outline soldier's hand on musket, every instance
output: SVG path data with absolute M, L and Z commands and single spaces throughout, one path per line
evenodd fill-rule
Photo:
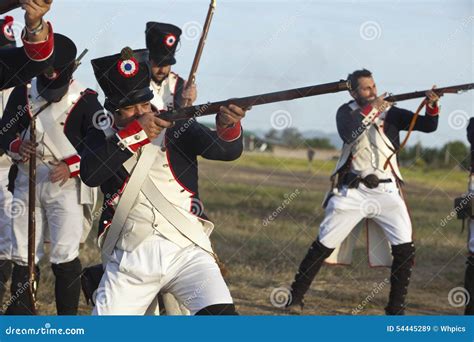
M 188 85 L 186 84 L 184 88 L 184 90 L 182 94 L 182 101 L 185 105 L 186 106 L 190 106 L 196 101 L 197 97 L 197 89 L 195 84 Z
M 157 138 L 160 133 L 164 128 L 168 128 L 173 126 L 173 123 L 168 121 L 163 120 L 157 117 L 155 112 L 148 112 L 140 116 L 137 120 L 142 128 L 145 132 L 150 140 Z
M 387 110 L 394 104 L 392 103 L 384 100 L 387 96 L 387 93 L 384 93 L 371 102 L 372 107 L 376 108 L 379 113 L 385 112 Z
M 245 116 L 247 110 L 239 107 L 235 105 L 229 105 L 228 107 L 226 106 L 222 106 L 221 105 L 219 114 L 217 114 L 217 124 L 222 127 L 226 127 L 231 126 L 241 121 Z
M 433 85 L 432 90 L 427 91 L 426 94 L 428 105 L 432 108 L 434 108 L 438 106 L 438 102 L 440 98 L 440 96 L 434 92 L 434 90 L 436 87 L 436 85 Z
M 48 37 L 49 31 L 48 25 L 43 21 L 43 17 L 50 9 L 53 0 L 19 0 L 21 6 L 25 11 L 25 22 L 27 34 L 27 41 L 33 42 L 44 41 Z
M 23 140 L 19 148 L 19 153 L 22 158 L 22 161 L 25 162 L 29 160 L 31 155 L 31 154 L 36 153 L 36 149 L 35 144 L 28 140 L 25 140 L 24 142 Z
M 70 177 L 70 171 L 68 166 L 65 162 L 61 161 L 52 161 L 54 162 L 49 162 L 50 165 L 53 165 L 53 167 L 50 171 L 49 175 L 51 183 L 55 183 L 61 181 L 60 186 L 63 186 L 67 181 Z

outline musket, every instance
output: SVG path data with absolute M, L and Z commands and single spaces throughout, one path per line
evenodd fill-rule
M 37 286 L 35 267 L 35 255 L 36 241 L 35 237 L 36 233 L 36 218 L 35 214 L 36 200 L 36 151 L 35 153 L 31 153 L 29 161 L 29 188 L 28 217 L 28 273 L 29 295 L 31 303 L 31 309 L 33 314 L 36 315 L 36 284 Z M 32 116 L 30 123 L 30 140 L 36 147 L 36 116 Z
M 187 87 L 195 83 L 197 71 L 200 61 L 204 47 L 206 43 L 207 37 L 210 27 L 210 26 L 216 6 L 216 0 L 211 0 L 203 29 L 201 35 L 200 39 L 195 55 L 193 62 L 187 81 Z M 187 102 L 183 105 L 186 106 L 190 104 Z
M 31 310 L 34 315 L 36 315 L 36 290 L 37 284 L 35 268 L 36 230 L 36 210 L 35 212 L 36 202 L 36 153 L 31 153 L 29 161 L 29 186 L 28 209 L 28 273 L 29 295 L 31 303 Z M 49 101 L 42 105 L 34 115 L 32 115 L 30 123 L 30 140 L 35 147 L 36 145 L 36 120 L 39 114 L 49 107 L 53 103 Z M 87 53 L 89 49 L 85 49 L 75 61 L 75 64 L 73 72 L 76 71 L 80 64 L 82 59 Z
M 399 146 L 397 150 L 392 153 L 387 159 L 384 165 L 386 169 L 390 162 L 390 159 L 399 152 L 405 147 L 413 131 L 418 117 L 421 111 L 427 102 L 426 97 L 426 92 L 431 91 L 435 92 L 439 96 L 446 94 L 456 94 L 474 89 L 474 83 L 467 83 L 469 84 L 456 85 L 447 87 L 439 88 L 429 89 L 422 91 L 418 91 L 396 95 L 390 95 L 383 100 L 394 103 L 396 102 L 414 99 L 419 98 L 425 98 L 422 102 L 418 107 L 413 116 L 409 125 L 406 136 Z
M 349 89 L 348 84 L 346 80 L 339 80 L 341 81 L 287 90 L 239 98 L 192 106 L 168 111 L 157 114 L 161 119 L 172 121 L 184 120 L 202 116 L 210 115 L 218 113 L 221 106 L 228 106 L 231 104 L 244 108 L 271 103 L 286 101 L 302 98 L 344 91 Z
M 422 91 L 418 91 L 407 93 L 395 95 L 390 95 L 384 99 L 389 102 L 396 102 L 426 97 L 426 92 L 430 90 L 434 91 L 439 97 L 445 94 L 456 94 L 462 92 L 468 91 L 474 89 L 474 83 L 467 83 L 469 84 L 456 85 L 447 87 L 431 89 Z

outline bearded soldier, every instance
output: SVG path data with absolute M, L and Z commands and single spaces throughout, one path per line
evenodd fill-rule
M 189 106 L 193 104 L 197 96 L 195 85 L 186 86 L 184 80 L 178 75 L 171 71 L 172 66 L 176 64 L 175 52 L 180 41 L 181 29 L 175 25 L 155 22 L 148 22 L 146 25 L 146 45 L 150 54 L 151 76 L 152 80 L 150 85 L 154 96 L 151 103 L 157 111 L 164 111 L 179 108 L 185 105 Z M 177 303 L 173 296 L 168 294 L 162 294 L 165 308 L 168 315 L 179 315 L 186 314 L 189 312 Z
M 43 17 L 49 10 L 53 0 L 18 0 L 25 12 L 25 28 L 22 33 L 23 48 L 17 48 L 2 50 L 0 52 L 0 89 L 4 89 L 16 86 L 27 82 L 33 77 L 41 73 L 51 60 L 53 56 L 53 51 L 54 43 L 52 27 L 50 23 L 44 21 Z M 8 25 L 2 25 L 7 35 L 12 35 L 12 28 Z
M 170 24 L 153 22 L 148 22 L 146 26 L 146 45 L 150 55 L 151 70 L 152 76 L 151 86 L 154 96 L 151 102 L 158 111 L 169 110 L 182 107 L 184 105 L 190 106 L 196 99 L 196 88 L 194 84 L 187 87 L 184 80 L 178 75 L 171 71 L 172 65 L 176 64 L 175 54 L 180 38 L 182 32 L 180 28 Z
M 11 159 L 5 154 L 3 150 L 0 150 L 0 305 L 2 304 L 7 282 L 10 277 L 11 271 L 11 219 L 12 195 L 8 190 L 8 176 L 11 165 Z M 16 43 L 12 26 L 14 22 L 12 16 L 7 16 L 0 21 L 0 51 L 7 49 L 16 48 Z M 4 109 L 13 88 L 9 88 L 0 92 L 0 119 L 2 118 Z
M 349 75 L 350 93 L 354 100 L 340 107 L 336 116 L 338 132 L 344 143 L 343 150 L 334 175 L 338 176 L 337 187 L 333 189 L 332 196 L 326 202 L 324 219 L 320 226 L 320 231 L 300 265 L 294 281 L 291 286 L 291 294 L 287 307 L 296 311 L 303 307 L 303 298 L 324 261 L 331 256 L 330 262 L 344 263 L 348 260 L 347 249 L 341 243 L 348 242 L 347 238 L 358 222 L 367 217 L 373 224 L 369 231 L 369 257 L 375 256 L 380 260 L 387 260 L 386 265 L 391 267 L 389 302 L 385 309 L 387 315 L 403 315 L 405 310 L 405 301 L 415 255 L 415 248 L 412 239 L 412 226 L 407 208 L 398 187 L 402 180 L 397 161 L 392 159 L 400 144 L 399 131 L 408 130 L 414 113 L 397 107 L 384 100 L 385 94 L 377 98 L 377 87 L 370 71 L 364 69 L 356 71 Z M 418 118 L 413 129 L 424 132 L 432 132 L 436 130 L 438 122 L 438 96 L 430 90 L 427 94 L 426 115 Z M 376 206 L 379 210 L 372 211 L 371 206 Z M 393 260 L 390 257 L 390 245 Z M 386 250 L 380 250 L 385 245 Z
M 100 186 L 104 195 L 106 209 L 101 218 L 99 228 L 99 241 L 105 266 L 105 272 L 96 293 L 95 307 L 93 313 L 99 315 L 143 315 L 160 290 L 172 294 L 194 314 L 236 314 L 229 291 L 221 274 L 208 236 L 214 225 L 204 215 L 198 192 L 198 175 L 197 156 L 215 160 L 235 160 L 242 152 L 242 135 L 240 122 L 246 112 L 237 106 L 222 107 L 216 118 L 216 130 L 212 130 L 194 121 L 172 124 L 157 117 L 150 102 L 154 97 L 150 87 L 151 74 L 148 51 L 126 48 L 119 54 L 92 60 L 95 75 L 106 96 L 105 108 L 113 113 L 114 125 L 106 130 L 90 129 L 81 161 L 81 177 L 88 186 Z
M 40 261 L 44 254 L 43 247 L 47 231 L 51 244 L 50 260 L 55 279 L 55 291 L 57 314 L 62 315 L 73 315 L 77 313 L 80 290 L 80 275 L 82 270 L 79 258 L 79 247 L 85 223 L 84 214 L 85 206 L 91 206 L 94 202 L 93 191 L 82 184 L 79 176 L 80 158 L 79 153 L 83 148 L 83 141 L 94 114 L 103 110 L 94 91 L 84 88 L 72 78 L 76 63 L 77 50 L 75 44 L 66 36 L 55 33 L 56 54 L 54 62 L 44 73 L 32 80 L 31 85 L 18 87 L 13 90 L 1 124 L 11 123 L 11 127 L 6 132 L 1 146 L 18 161 L 19 171 L 15 182 L 14 199 L 17 206 L 23 204 L 24 209 L 28 207 L 28 161 L 32 153 L 37 153 L 36 206 L 36 264 Z M 14 215 L 13 222 L 13 244 L 12 259 L 14 264 L 11 293 L 20 293 L 21 286 L 28 281 L 27 253 L 28 247 L 28 215 Z M 7 310 L 7 314 L 27 314 L 31 304 L 29 296 L 23 290 L 23 295 L 17 297 Z M 46 108 L 37 115 L 37 146 L 28 140 L 30 120 L 46 104 Z

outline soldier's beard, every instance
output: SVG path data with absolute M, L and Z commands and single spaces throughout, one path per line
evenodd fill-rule
M 169 75 L 169 73 L 165 74 L 157 74 L 159 75 L 153 74 L 152 77 L 153 81 L 158 85 L 162 85 L 161 84 Z
M 356 98 L 356 102 L 360 105 L 358 106 L 363 107 L 373 102 L 377 97 L 375 96 L 367 98 L 366 98 L 359 96 Z

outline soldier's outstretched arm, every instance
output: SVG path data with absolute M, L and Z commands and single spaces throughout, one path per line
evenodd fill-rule
M 189 127 L 189 133 L 187 137 L 189 144 L 194 150 L 195 154 L 207 159 L 214 160 L 231 161 L 239 158 L 243 151 L 243 141 L 241 121 L 245 115 L 245 110 L 232 105 L 227 108 L 222 108 L 221 113 L 216 116 L 216 130 L 212 130 L 205 126 L 195 122 Z

